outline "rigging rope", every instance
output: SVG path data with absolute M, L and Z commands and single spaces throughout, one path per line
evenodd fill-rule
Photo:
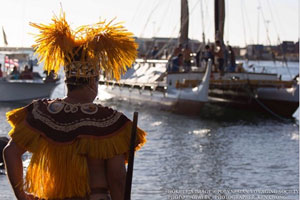
M 206 43 L 205 38 L 205 26 L 204 19 L 203 4 L 203 0 L 201 0 L 200 7 L 201 18 L 202 26 L 202 37 L 204 38 L 202 38 L 204 45 Z
M 225 35 L 227 40 L 225 41 L 229 42 L 230 40 L 229 30 L 229 26 L 230 22 L 229 23 L 230 19 L 229 21 L 230 18 L 227 17 L 227 20 L 225 20 L 226 24 L 226 35 Z M 224 12 L 230 13 L 229 10 L 229 1 L 225 1 L 225 3 L 226 11 Z
M 208 29 L 209 31 L 214 29 L 211 29 L 212 21 L 212 19 L 210 15 L 210 12 L 207 12 L 211 10 L 208 9 L 208 4 L 206 0 L 204 0 L 206 13 L 207 13 L 207 20 L 208 18 L 207 22 L 207 26 L 205 28 L 207 29 L 204 29 L 204 32 L 207 32 Z M 208 42 L 209 44 L 209 40 L 208 38 Z
M 263 9 L 261 5 L 261 1 L 259 0 L 258 1 L 260 8 L 263 19 L 264 24 L 265 26 L 267 37 L 267 38 L 269 45 L 271 45 L 271 41 L 269 36 L 268 23 L 271 21 L 266 20 L 264 14 Z
M 136 11 L 132 17 L 131 22 L 130 20 L 130 25 L 131 25 L 136 21 L 134 20 L 138 17 L 135 16 L 138 16 L 138 12 L 142 10 L 142 9 L 140 8 L 144 6 L 140 6 L 143 4 L 141 3 L 146 1 L 139 1 L 139 4 L 137 4 Z
M 157 54 L 158 54 L 158 55 L 162 53 L 164 49 L 166 49 L 171 43 L 173 39 L 174 38 L 170 38 L 167 43 L 163 46 Z M 191 11 L 190 14 L 191 16 L 194 11 L 199 2 L 200 1 L 197 1 L 194 6 L 193 6 Z M 178 24 L 179 24 L 181 23 L 177 23 L 174 27 L 171 34 L 172 36 L 177 29 Z M 177 38 L 178 37 L 180 36 L 180 31 L 179 30 Z M 149 49 L 147 53 L 149 53 L 150 50 Z M 188 20 L 187 18 L 184 20 Z
M 277 21 L 274 20 L 273 13 L 271 7 L 271 5 L 269 1 L 270 0 L 267 0 L 268 5 L 270 12 L 274 27 L 275 30 L 277 35 L 278 44 L 280 44 L 280 39 L 277 27 L 275 22 Z
M 163 13 L 164 16 L 168 16 L 170 9 L 171 11 L 171 6 L 169 6 L 173 0 L 169 0 L 168 5 L 167 3 L 167 8 L 166 12 Z M 161 23 L 159 24 L 161 24 L 157 29 L 155 33 L 154 31 L 154 35 L 156 35 L 160 30 L 166 18 L 167 17 L 162 17 Z
M 259 100 L 258 95 L 254 93 L 254 89 L 251 86 L 249 77 L 248 73 L 246 73 L 247 77 L 247 86 L 249 87 L 245 87 L 246 92 L 247 92 L 250 97 L 251 98 L 255 100 L 260 106 L 272 115 L 282 121 L 286 122 L 290 122 L 292 120 L 283 117 L 279 115 L 274 112 L 264 104 L 264 103 Z
M 244 39 L 245 46 L 247 46 L 247 37 L 246 33 L 245 24 L 244 16 L 245 10 L 243 8 L 243 0 L 241 2 L 241 7 L 242 17 L 243 25 Z
M 250 23 L 246 7 L 245 2 L 246 1 L 242 1 L 242 6 L 244 6 L 245 16 L 247 24 L 247 30 L 249 30 L 250 34 L 249 33 L 250 37 L 250 41 L 253 45 L 254 44 L 254 40 L 252 32 L 251 23 Z
M 140 37 L 143 37 L 145 30 L 148 26 L 148 24 L 150 20 L 152 15 L 157 8 L 160 4 L 161 2 L 159 0 L 157 1 L 158 3 L 156 5 L 151 11 L 148 17 L 144 26 L 140 35 Z
M 272 19 L 274 22 L 274 27 L 277 35 L 278 41 L 279 42 L 281 43 L 280 39 L 275 23 L 271 8 L 271 4 L 270 4 L 269 0 L 268 1 L 267 0 L 270 11 Z M 285 66 L 283 62 L 283 67 L 286 66 L 288 72 L 291 79 L 293 78 L 292 74 L 291 73 L 287 63 L 286 64 Z M 268 39 L 270 43 L 271 46 L 271 42 L 268 34 L 268 29 L 266 26 L 267 35 Z M 264 17 L 263 11 L 262 9 L 262 14 L 264 21 L 266 21 L 267 22 Z M 260 5 L 260 0 L 258 0 L 259 2 Z M 276 70 L 278 70 L 277 67 Z M 284 55 L 284 52 L 283 53 Z
M 284 37 L 286 34 L 285 33 L 285 29 L 283 27 L 285 26 L 282 26 L 281 19 L 281 18 L 277 16 L 280 16 L 277 11 L 276 4 L 275 3 L 270 5 L 274 6 L 273 7 L 275 12 L 275 16 L 277 19 L 278 24 L 279 22 L 279 27 L 281 27 L 281 29 L 280 30 Z

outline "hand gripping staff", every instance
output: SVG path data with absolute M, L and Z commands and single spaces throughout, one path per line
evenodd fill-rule
M 129 154 L 127 171 L 126 176 L 126 182 L 125 189 L 124 200 L 130 200 L 131 198 L 131 193 L 132 179 L 133 173 L 134 157 L 134 153 L 136 137 L 137 127 L 138 116 L 138 112 L 134 112 L 133 122 L 131 135 L 130 148 Z

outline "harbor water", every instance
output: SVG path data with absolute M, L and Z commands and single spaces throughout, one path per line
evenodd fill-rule
M 139 111 L 138 125 L 148 133 L 146 145 L 136 154 L 135 161 L 132 194 L 132 200 L 191 199 L 286 199 L 294 200 L 299 199 L 299 110 L 294 114 L 295 120 L 282 121 L 278 119 L 255 113 L 232 110 L 228 108 L 206 108 L 201 116 L 186 116 L 173 113 L 152 106 L 146 105 L 142 102 L 132 102 L 121 99 L 112 98 L 100 89 L 98 102 L 106 106 L 110 106 L 123 112 L 131 118 L 134 111 Z M 5 112 L 23 105 L 21 104 L 0 104 L 0 136 L 6 136 L 9 131 L 10 127 L 5 118 Z M 298 63 L 292 63 L 288 73 L 281 68 L 275 66 L 269 61 L 270 66 L 264 69 L 270 72 L 279 71 L 284 79 L 289 79 L 299 73 Z M 5 175 L 0 175 L 0 200 L 11 200 L 15 199 L 11 188 Z M 54 91 L 52 98 L 63 97 L 65 93 L 65 87 L 61 83 Z M 30 156 L 24 155 L 24 166 L 28 165 Z M 258 67 L 255 71 L 263 69 Z

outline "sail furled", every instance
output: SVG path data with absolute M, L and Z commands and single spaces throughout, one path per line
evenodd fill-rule
M 215 10 L 215 38 L 216 42 L 218 40 L 223 44 L 224 31 L 225 17 L 225 0 L 215 0 L 215 6 L 214 4 Z
M 181 19 L 180 34 L 179 43 L 183 45 L 187 44 L 188 42 L 188 38 L 189 20 L 189 14 L 188 1 L 186 0 L 181 0 Z

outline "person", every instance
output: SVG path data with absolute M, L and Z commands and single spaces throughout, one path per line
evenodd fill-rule
M 3 77 L 2 66 L 1 62 L 0 65 L 0 78 Z
M 55 71 L 53 70 L 51 70 L 49 74 L 46 70 L 44 73 L 46 74 L 46 77 L 44 81 L 47 82 L 56 82 L 58 80 L 55 74 Z
M 151 57 L 154 59 L 158 59 L 158 53 L 159 51 L 157 46 L 155 46 L 152 51 L 151 53 Z
M 183 50 L 183 54 L 184 64 L 185 71 L 190 71 L 191 69 L 191 54 L 192 52 L 188 45 L 187 44 Z
M 235 54 L 233 48 L 229 45 L 228 44 L 229 54 L 229 60 L 230 58 L 229 63 L 229 72 L 235 72 L 236 67 L 236 63 Z
M 20 75 L 20 72 L 19 72 L 17 67 L 15 66 L 14 65 L 13 70 L 10 74 L 12 80 L 18 80 Z
M 183 46 L 181 45 L 183 44 L 179 44 L 177 48 L 175 48 L 174 53 L 173 51 L 172 57 L 175 57 L 182 53 Z
M 205 49 L 203 53 L 202 60 L 206 62 L 208 62 L 209 59 L 213 59 L 213 54 L 209 45 L 207 45 L 206 44 Z
M 31 72 L 29 68 L 27 64 L 26 66 L 25 64 L 24 71 L 22 71 L 19 78 L 22 79 L 33 79 L 33 75 L 32 70 Z
M 215 52 L 214 50 L 215 57 L 217 60 L 218 65 L 218 69 L 220 73 L 221 77 L 224 73 L 224 54 L 222 45 L 220 41 L 218 39 L 216 42 Z
M 203 54 L 202 48 L 199 48 L 199 49 L 196 54 L 195 58 L 196 62 L 196 66 L 199 67 L 201 67 L 201 62 Z
M 247 66 L 249 62 L 249 56 L 247 52 L 246 52 L 244 56 L 244 58 L 246 62 Z
M 28 200 L 36 199 L 77 200 L 106 200 L 110 199 L 115 200 L 123 199 L 126 172 L 125 165 L 128 158 L 132 121 L 120 112 L 93 102 L 98 93 L 98 79 L 101 70 L 105 70 L 106 74 L 118 80 L 126 65 L 130 67 L 137 55 L 137 46 L 131 34 L 123 26 L 107 24 L 103 22 L 87 26 L 81 26 L 78 33 L 70 29 L 63 12 L 60 16 L 52 18 L 53 22 L 48 25 L 31 23 L 32 26 L 39 29 L 40 33 L 37 37 L 35 49 L 39 56 L 44 62 L 44 69 L 49 72 L 53 70 L 57 75 L 60 66 L 64 65 L 65 81 L 68 91 L 65 98 L 51 100 L 47 99 L 36 100 L 24 107 L 16 109 L 7 113 L 7 118 L 13 129 L 9 133 L 11 138 L 3 153 L 8 177 L 17 199 Z M 21 156 L 27 151 L 32 153 L 31 160 L 26 172 L 26 178 L 23 180 L 23 168 Z M 138 127 L 135 150 L 139 149 L 146 141 L 146 133 Z M 73 33 L 86 36 L 77 38 Z
M 271 51 L 271 55 L 273 63 L 275 64 L 276 62 L 276 55 L 274 51 Z
M 171 63 L 172 63 L 171 65 L 171 69 L 167 70 L 169 71 L 174 72 L 179 72 L 179 67 L 182 66 L 183 62 L 183 54 L 180 53 L 178 56 L 172 58 Z
M 169 57 L 169 53 L 168 49 L 164 49 L 164 53 L 165 59 L 167 59 L 168 61 Z
M 215 52 L 214 54 L 215 45 L 212 43 L 210 46 L 210 51 L 212 55 L 212 71 L 216 72 L 217 70 L 217 68 L 215 60 Z
M 30 65 L 29 70 L 32 74 L 33 72 L 33 65 Z

